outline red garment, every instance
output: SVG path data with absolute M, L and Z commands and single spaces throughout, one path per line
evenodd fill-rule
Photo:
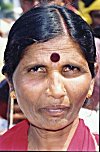
M 29 124 L 27 120 L 25 120 L 21 122 L 6 132 L 5 134 L 0 137 L 0 150 L 4 150 L 15 151 L 15 150 L 20 151 L 27 151 L 28 149 L 28 134 Z M 84 121 L 81 119 L 80 118 L 79 124 L 72 139 L 67 151 L 96 151 L 94 141 L 89 129 L 87 128 L 89 127 L 85 126 Z M 100 137 L 96 136 L 98 142 L 99 138 Z

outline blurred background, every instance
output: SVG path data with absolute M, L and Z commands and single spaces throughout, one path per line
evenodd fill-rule
M 6 45 L 8 37 L 9 31 L 16 20 L 17 19 L 24 13 L 26 12 L 34 6 L 37 6 L 43 0 L 0 0 L 0 135 L 8 129 L 8 127 L 10 119 L 9 117 L 11 109 L 10 104 L 11 104 L 11 100 L 9 98 L 9 87 L 7 82 L 1 72 L 3 65 L 3 58 Z M 100 66 L 100 0 L 46 0 L 49 1 L 51 3 L 57 3 L 61 5 L 65 5 L 71 9 L 77 14 L 79 15 L 90 25 L 94 32 L 95 37 L 95 41 L 97 52 L 97 61 Z M 99 108 L 100 96 L 100 69 L 99 67 L 98 73 L 96 77 L 96 82 L 93 94 L 90 100 L 85 108 L 93 111 L 98 112 Z M 12 123 L 14 123 L 12 125 L 17 123 L 25 118 L 20 109 L 17 103 L 17 101 L 14 101 L 13 110 L 12 108 L 13 114 L 12 119 L 13 119 Z M 93 115 L 91 115 L 92 120 L 88 120 L 88 116 L 90 115 L 91 111 L 87 112 L 83 110 L 83 111 L 80 112 L 80 117 L 85 117 L 85 121 L 86 119 L 89 124 L 87 125 L 92 125 L 93 128 L 91 129 L 96 129 L 92 122 L 95 121 L 96 124 L 98 120 L 98 116 L 93 113 Z M 99 129 L 99 124 L 98 127 Z
M 17 18 L 21 15 L 22 11 L 21 7 L 20 6 L 20 1 L 18 0 L 0 0 L 0 81 L 4 79 L 4 77 L 1 73 L 1 71 L 3 64 L 3 56 L 7 40 L 7 37 L 10 29 L 13 24 Z

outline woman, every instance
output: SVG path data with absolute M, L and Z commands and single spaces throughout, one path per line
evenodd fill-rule
M 32 9 L 26 13 L 21 16 L 15 23 L 12 28 L 9 34 L 8 41 L 5 52 L 4 56 L 5 64 L 2 71 L 6 76 L 9 83 L 10 88 L 11 96 L 16 97 L 19 105 L 21 109 L 26 116 L 27 120 L 23 121 L 9 130 L 9 131 L 2 136 L 0 140 L 0 150 L 26 150 L 24 151 L 33 150 L 46 150 L 52 151 L 56 150 L 73 151 L 81 151 L 96 150 L 98 139 L 97 141 L 98 136 L 91 133 L 82 120 L 78 118 L 78 114 L 80 109 L 84 103 L 86 99 L 90 97 L 93 91 L 94 82 L 94 78 L 96 73 L 97 68 L 96 59 L 95 61 L 96 54 L 93 35 L 90 27 L 80 17 L 70 10 L 65 7 L 61 7 L 57 5 L 44 4 L 43 7 L 41 3 L 41 6 Z

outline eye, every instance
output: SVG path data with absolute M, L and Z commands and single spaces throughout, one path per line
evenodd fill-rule
M 72 65 L 68 65 L 70 64 L 66 65 L 63 67 L 62 74 L 63 72 L 64 76 L 68 77 L 71 76 L 69 77 L 74 77 L 80 74 L 80 70 L 81 71 L 79 67 Z
M 41 73 L 46 73 L 46 67 L 43 65 L 37 65 L 33 66 L 33 67 L 28 69 L 28 72 Z
M 63 70 L 64 72 L 75 71 L 80 71 L 80 68 L 72 65 L 68 65 L 64 66 Z

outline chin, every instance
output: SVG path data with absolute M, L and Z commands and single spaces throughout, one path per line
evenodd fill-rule
M 61 130 L 67 127 L 67 125 L 68 127 L 70 123 L 67 121 L 64 120 L 58 121 L 56 118 L 52 120 L 47 123 L 43 123 L 42 127 L 40 127 L 46 130 L 55 131 Z

